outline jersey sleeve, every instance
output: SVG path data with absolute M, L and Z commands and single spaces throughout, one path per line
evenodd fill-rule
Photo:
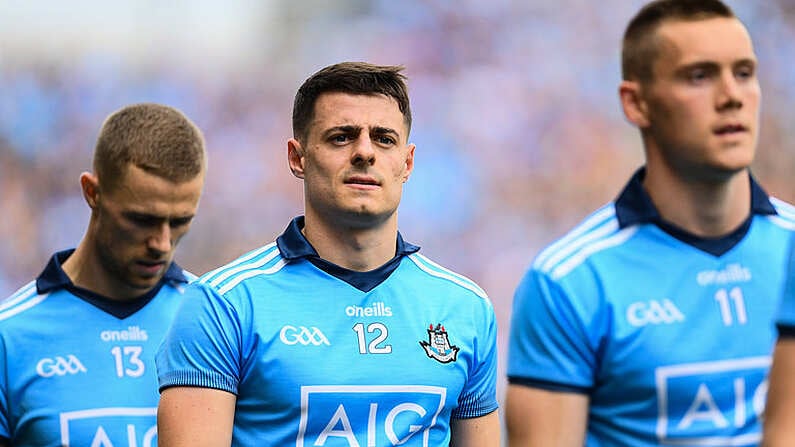
M 8 377 L 9 376 L 8 371 L 9 364 L 6 351 L 5 340 L 4 338 L 0 336 L 0 440 L 6 440 L 10 439 L 9 404 L 8 400 L 9 396 Z
M 236 394 L 241 377 L 240 369 L 243 337 L 240 316 L 246 311 L 232 305 L 225 297 L 218 294 L 213 288 L 198 282 L 194 282 L 187 286 L 184 299 L 171 327 L 159 349 L 156 359 L 156 363 L 160 390 L 174 386 L 191 386 L 217 389 Z
M 475 338 L 473 348 L 474 353 L 472 366 L 469 373 L 465 388 L 459 397 L 458 406 L 453 410 L 452 417 L 458 419 L 463 419 L 484 416 L 498 409 L 496 394 L 497 360 L 497 342 L 496 338 L 497 330 L 496 320 L 493 308 L 487 299 L 482 299 L 481 304 L 481 310 L 480 327 Z
M 779 306 L 776 322 L 780 337 L 795 337 L 795 239 L 791 238 L 789 245 L 789 253 L 785 268 L 785 281 Z
M 567 289 L 558 281 L 552 279 L 542 271 L 530 269 L 517 287 L 514 298 L 508 346 L 507 374 L 509 382 L 553 390 L 583 393 L 587 393 L 594 384 L 594 380 L 600 336 L 600 311 L 597 301 L 590 297 L 575 296 L 575 292 Z M 587 278 L 577 278 L 580 292 L 588 290 Z

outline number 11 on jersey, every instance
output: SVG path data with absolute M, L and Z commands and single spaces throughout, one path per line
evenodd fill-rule
M 737 324 L 743 325 L 747 323 L 747 317 L 742 290 L 737 286 L 728 291 L 722 288 L 715 293 L 714 299 L 718 302 L 724 326 L 730 326 L 734 323 L 735 315 Z M 733 306 L 734 312 L 732 310 Z

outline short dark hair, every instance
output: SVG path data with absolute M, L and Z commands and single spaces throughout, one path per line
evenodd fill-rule
M 629 23 L 624 34 L 622 48 L 622 76 L 624 80 L 630 80 L 649 81 L 653 79 L 653 66 L 659 52 L 659 45 L 655 35 L 658 27 L 667 20 L 695 21 L 718 17 L 727 18 L 736 18 L 732 9 L 720 0 L 656 0 L 645 5 L 633 18 Z
M 308 135 L 309 127 L 314 116 L 315 103 L 321 94 L 334 92 L 339 93 L 370 95 L 383 95 L 395 99 L 402 114 L 408 129 L 410 130 L 412 120 L 406 80 L 406 76 L 401 73 L 403 66 L 381 66 L 363 62 L 342 62 L 324 68 L 315 73 L 306 80 L 297 91 L 294 101 L 292 117 L 293 136 L 300 141 L 305 141 Z
M 200 129 L 181 112 L 173 107 L 152 103 L 142 103 L 127 106 L 109 115 L 103 123 L 95 147 L 93 166 L 95 173 L 105 188 L 113 188 L 124 173 L 129 164 L 133 165 L 162 178 L 178 183 L 191 180 L 204 171 L 206 159 L 204 138 Z

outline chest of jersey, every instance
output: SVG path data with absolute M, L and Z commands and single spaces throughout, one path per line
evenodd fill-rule
M 603 351 L 602 362 L 598 367 L 595 380 L 599 385 L 592 396 L 594 421 L 606 423 L 616 417 L 626 419 L 628 426 L 635 425 L 639 432 L 654 432 L 658 440 L 696 445 L 708 439 L 716 445 L 743 445 L 760 441 L 760 416 L 764 408 L 771 349 L 775 340 L 773 320 L 782 283 L 785 244 L 765 244 L 753 239 L 764 236 L 758 232 L 721 257 L 712 256 L 661 235 L 637 239 L 633 248 L 624 247 L 625 255 L 614 257 L 612 262 L 596 266 L 605 270 L 603 296 L 609 304 L 601 318 L 609 322 L 610 330 L 596 343 Z M 622 274 L 618 276 L 607 271 L 620 269 Z
M 472 364 L 478 333 L 466 310 L 449 305 L 443 289 L 423 288 L 410 281 L 392 281 L 365 293 L 343 282 L 317 271 L 311 282 L 317 286 L 307 288 L 289 299 L 274 299 L 256 303 L 254 318 L 255 342 L 250 347 L 250 362 L 243 367 L 240 396 L 259 395 L 264 401 L 238 401 L 239 406 L 263 404 L 267 406 L 273 418 L 282 421 L 298 421 L 297 445 L 413 445 L 436 445 L 447 437 L 447 426 L 437 422 L 448 419 L 464 388 Z M 294 281 L 307 281 L 305 271 L 299 279 L 286 274 L 275 280 L 275 289 L 282 280 L 287 290 Z
M 6 359 L 11 367 L 7 378 L 8 420 L 13 445 L 61 446 L 80 445 L 125 447 L 156 446 L 156 411 L 158 396 L 154 356 L 178 304 L 177 300 L 155 299 L 137 313 L 122 321 L 63 291 L 52 294 L 41 304 L 13 322 L 17 327 L 3 331 Z

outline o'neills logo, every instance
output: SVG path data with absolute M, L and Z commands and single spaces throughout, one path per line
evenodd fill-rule
M 368 306 L 360 306 L 350 305 L 345 308 L 345 314 L 350 317 L 391 317 L 393 314 L 390 306 L 386 306 L 384 302 L 375 302 Z
M 148 337 L 147 332 L 138 326 L 131 326 L 124 330 L 106 330 L 101 332 L 100 335 L 101 339 L 106 342 L 121 341 L 147 341 Z
M 723 270 L 705 270 L 697 273 L 697 283 L 702 286 L 705 286 L 714 284 L 721 285 L 729 283 L 743 282 L 747 282 L 752 279 L 752 275 L 749 269 L 737 263 L 727 265 Z

